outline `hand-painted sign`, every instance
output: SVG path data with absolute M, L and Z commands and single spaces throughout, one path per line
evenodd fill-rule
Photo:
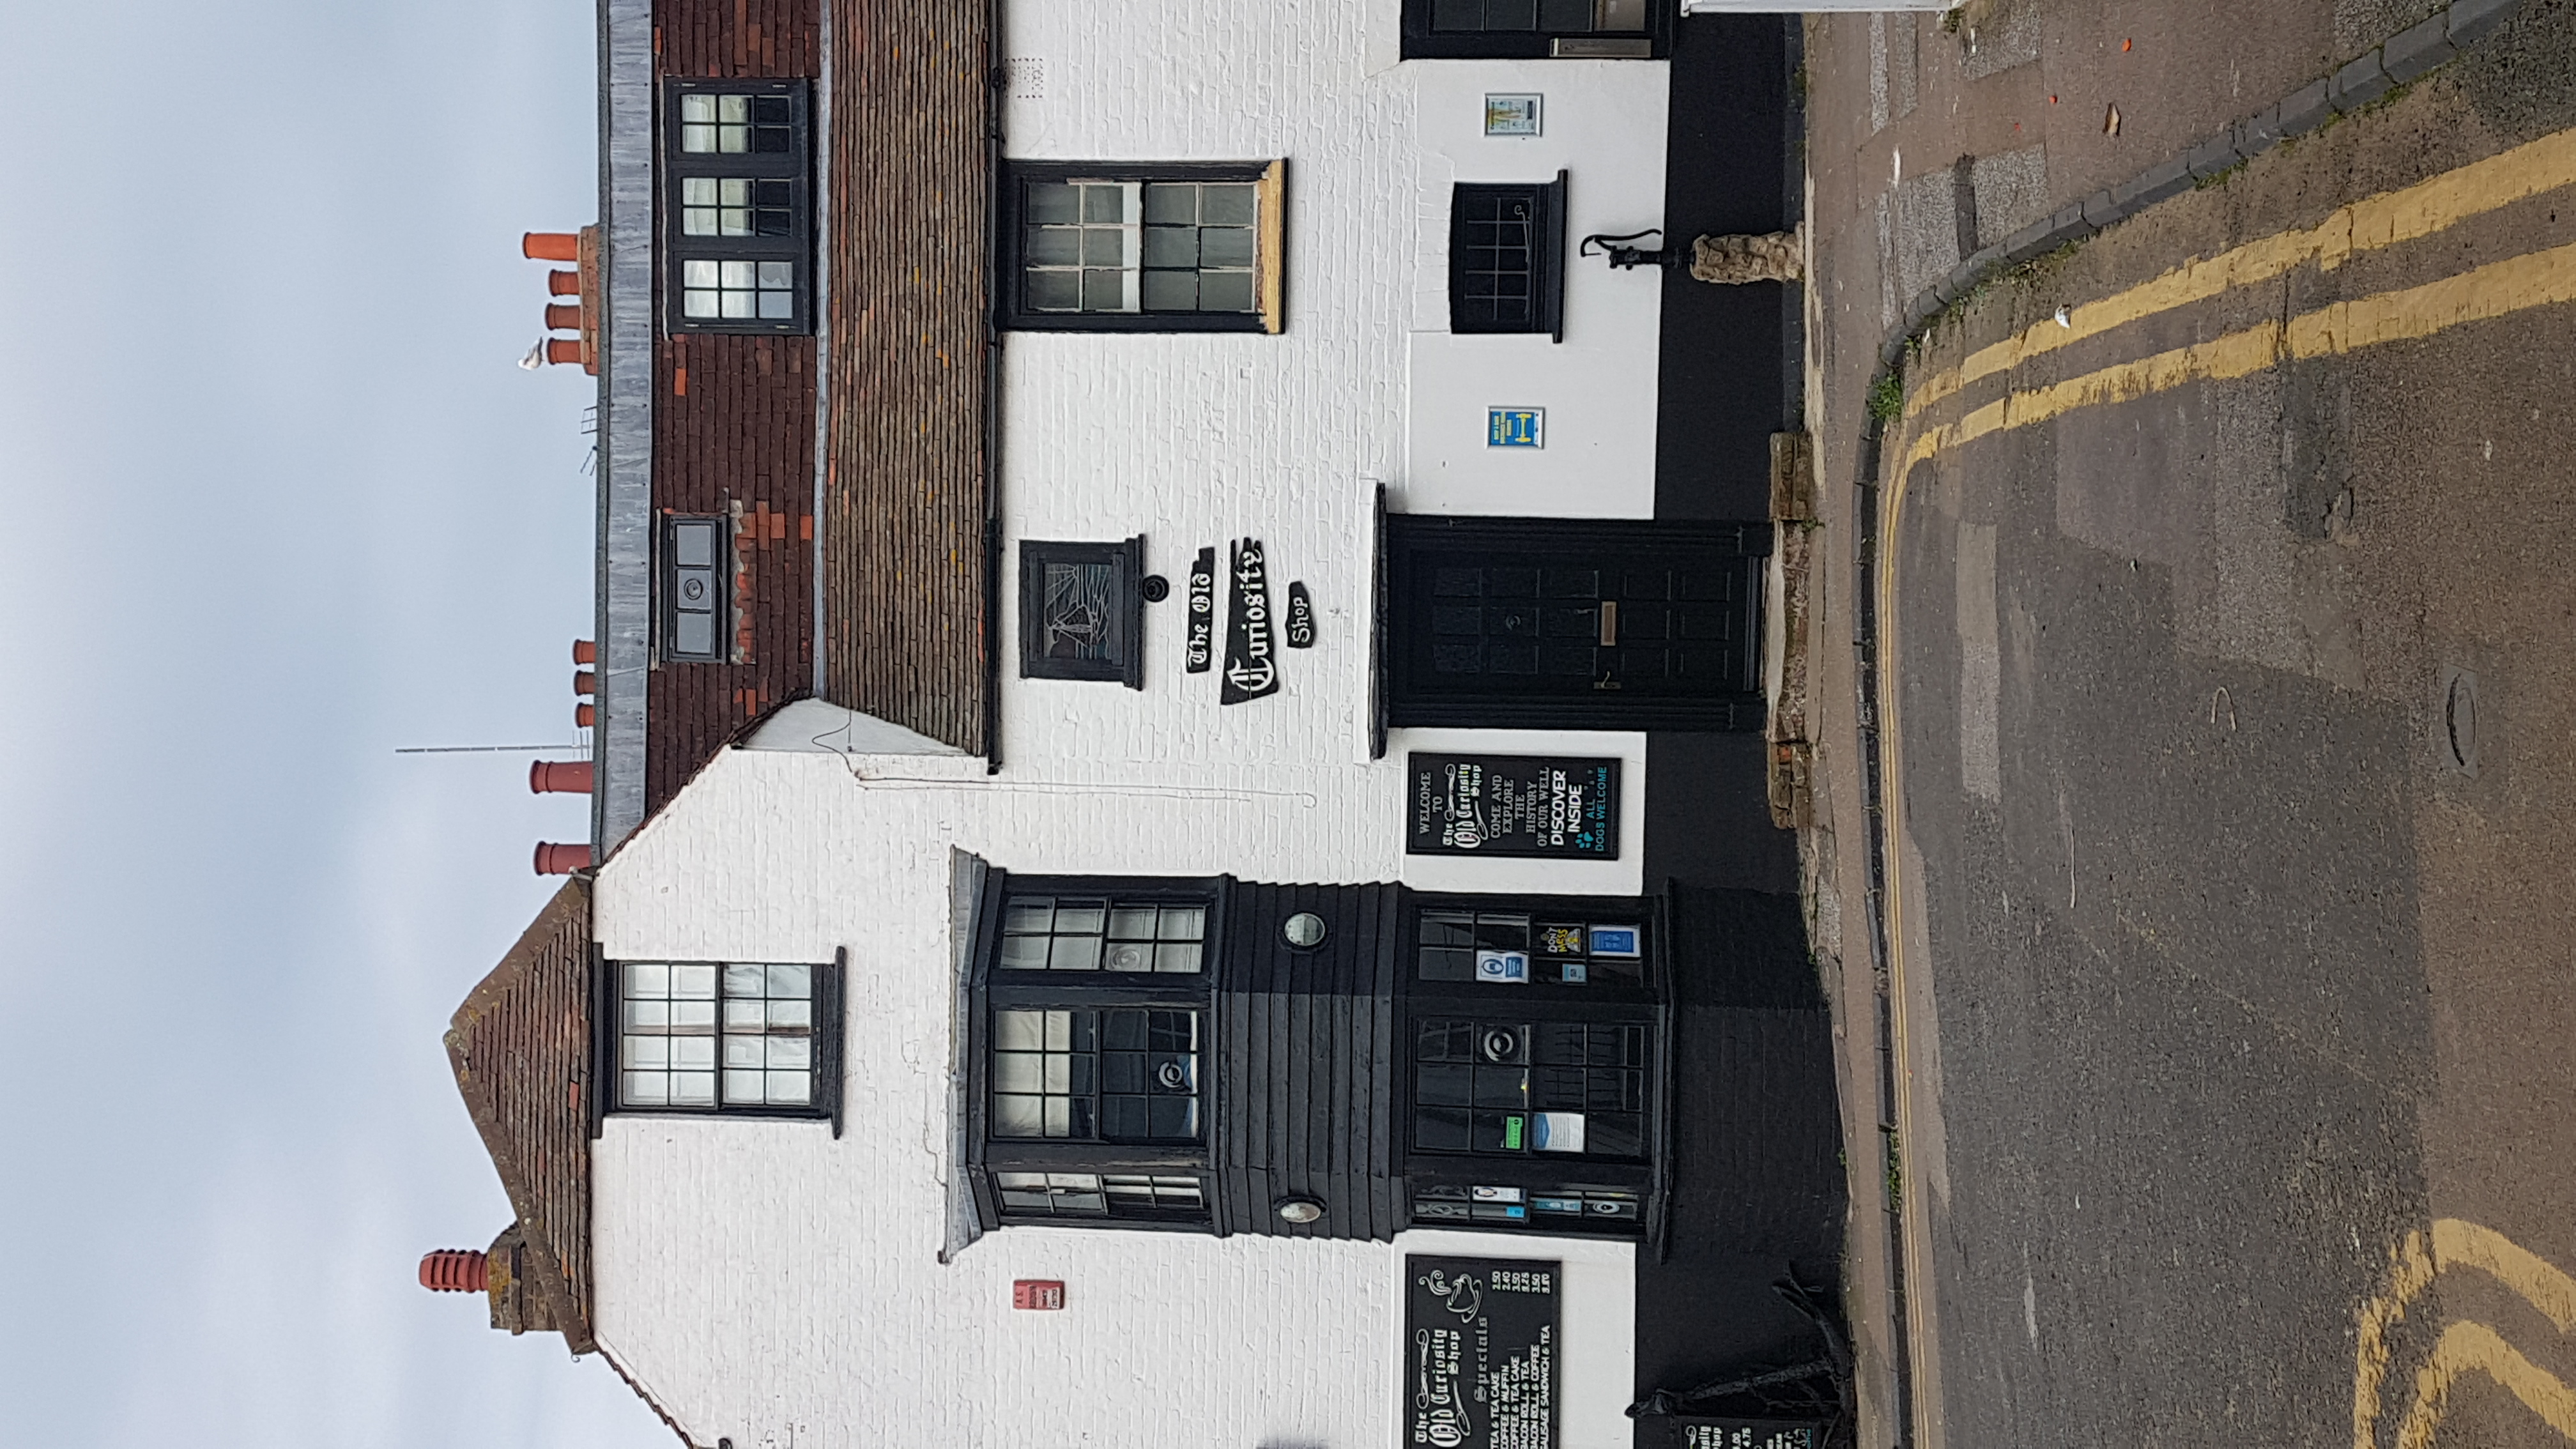
M 1552 1261 L 1406 1257 L 1405 1444 L 1416 1449 L 1553 1449 L 1557 1442 L 1558 1262 Z
M 1615 758 L 1413 754 L 1407 756 L 1410 783 L 1406 853 L 1613 860 L 1619 856 L 1618 800 L 1621 762 Z
M 1713 1420 L 1676 1426 L 1681 1430 L 1678 1442 L 1682 1449 L 1816 1449 L 1822 1428 L 1818 1424 L 1767 1420 Z
M 1288 587 L 1286 608 L 1285 641 L 1288 647 L 1298 649 L 1311 648 L 1315 642 L 1316 632 L 1313 604 L 1306 585 L 1301 581 L 1292 581 Z
M 1185 671 L 1191 673 L 1206 672 L 1211 666 L 1213 658 L 1214 602 L 1214 548 L 1206 547 L 1198 552 L 1190 573 L 1188 591 Z
M 1265 554 L 1260 540 L 1244 537 L 1232 545 L 1227 630 L 1220 704 L 1231 705 L 1272 694 L 1278 687 L 1273 630 Z

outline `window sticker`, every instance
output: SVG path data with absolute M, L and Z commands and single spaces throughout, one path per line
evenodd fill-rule
M 1539 953 L 1548 956 L 1580 956 L 1586 953 L 1585 928 L 1577 924 L 1541 924 L 1539 928 Z
M 1488 447 L 1543 449 L 1545 426 L 1543 408 L 1515 407 L 1491 407 L 1488 411 Z
M 1590 929 L 1590 951 L 1593 956 L 1635 957 L 1640 955 L 1640 929 L 1633 925 L 1593 925 Z
M 1573 1112 L 1542 1112 L 1535 1115 L 1530 1144 L 1535 1151 L 1581 1153 L 1585 1148 L 1585 1115 Z
M 1476 977 L 1479 981 L 1515 983 L 1526 983 L 1530 978 L 1528 954 L 1524 951 L 1478 950 L 1476 957 Z

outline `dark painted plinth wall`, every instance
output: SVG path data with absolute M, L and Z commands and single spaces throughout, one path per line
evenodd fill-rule
M 1697 282 L 1682 268 L 1670 268 L 1662 285 L 1656 517 L 1751 520 L 1768 518 L 1769 437 L 1787 426 L 1795 398 L 1789 385 L 1792 313 L 1781 284 L 1720 286 Z M 1789 70 L 1789 17 L 1752 15 L 1691 17 L 1680 22 L 1670 66 L 1670 111 L 1664 227 L 1668 246 L 1687 248 L 1696 235 L 1777 231 L 1792 227 Z
M 1786 289 L 1776 284 L 1724 287 L 1697 282 L 1683 269 L 1669 269 L 1664 280 L 1659 392 L 1656 518 L 1746 521 L 1768 518 L 1770 437 L 1791 425 L 1795 348 Z M 1792 19 L 1779 16 L 1692 17 L 1679 22 L 1670 68 L 1668 183 L 1664 220 L 1668 244 L 1686 247 L 1697 234 L 1774 231 L 1793 225 L 1794 160 L 1789 82 Z M 1786 893 L 1798 889 L 1794 836 L 1768 822 L 1764 747 L 1757 734 L 1650 734 L 1645 871 L 1651 889 L 1670 882 Z
M 1769 813 L 1764 738 L 1758 733 L 1654 733 L 1647 736 L 1644 879 L 1649 890 L 1660 890 L 1667 882 L 1792 894 L 1798 889 L 1795 834 L 1774 826 Z
M 1676 964 L 1672 1229 L 1663 1258 L 1641 1250 L 1637 1272 L 1637 1393 L 1683 1392 L 1758 1369 L 1806 1362 L 1821 1355 L 1821 1340 L 1810 1321 L 1772 1291 L 1775 1281 L 1793 1275 L 1830 1303 L 1838 1294 L 1846 1196 L 1836 1102 L 1830 1018 L 1810 959 L 1797 899 L 1772 893 L 1683 888 L 1673 891 L 1671 920 Z

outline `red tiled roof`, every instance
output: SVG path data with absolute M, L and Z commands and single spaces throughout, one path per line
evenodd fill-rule
M 986 752 L 986 442 L 989 356 L 988 219 L 991 191 L 991 6 L 983 0 L 834 0 L 825 194 L 830 198 L 826 468 L 823 526 L 825 697 L 975 753 Z
M 592 1349 L 589 1267 L 589 1109 L 592 1090 L 589 884 L 580 878 L 568 881 L 455 1013 L 444 1039 L 461 1094 L 504 1185 L 525 1239 L 524 1263 L 531 1289 L 576 1354 Z

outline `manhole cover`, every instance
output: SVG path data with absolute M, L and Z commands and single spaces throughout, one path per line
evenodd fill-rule
M 2474 672 L 2446 666 L 2441 679 L 2435 732 L 2437 749 L 2445 764 L 2468 777 L 2477 777 L 2479 765 L 2479 680 Z

